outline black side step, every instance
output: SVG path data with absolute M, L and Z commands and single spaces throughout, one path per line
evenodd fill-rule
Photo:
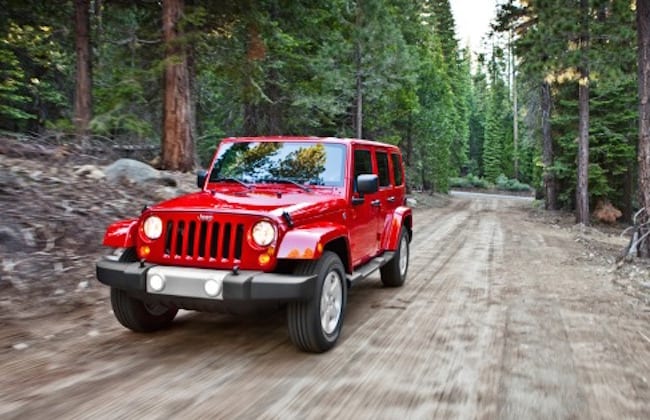
M 374 258 L 365 264 L 356 268 L 356 270 L 346 276 L 351 285 L 355 284 L 359 281 L 369 276 L 374 272 L 393 259 L 395 252 L 388 251 L 379 256 Z

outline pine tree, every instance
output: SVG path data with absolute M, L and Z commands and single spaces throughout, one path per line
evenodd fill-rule
M 510 175 L 512 171 L 512 155 L 513 151 L 511 129 L 512 125 L 510 107 L 507 87 L 503 78 L 503 72 L 504 64 L 501 60 L 502 56 L 496 49 L 489 66 L 491 76 L 488 101 L 485 120 L 483 161 L 485 178 L 493 182 L 501 175 Z
M 638 0 L 636 17 L 638 46 L 638 60 L 639 66 L 638 70 L 639 118 L 639 175 L 640 205 L 647 210 L 641 221 L 647 223 L 650 218 L 647 213 L 650 206 L 650 0 Z M 640 254 L 645 257 L 650 256 L 650 241 L 646 240 L 645 245 L 641 250 Z M 640 234 L 645 235 L 648 231 L 647 227 L 641 230 Z
M 471 89 L 470 114 L 469 127 L 469 147 L 470 171 L 473 175 L 482 177 L 484 173 L 484 164 L 483 160 L 486 118 L 486 114 L 488 103 L 488 87 L 482 61 L 479 61 L 479 66 L 472 78 Z
M 469 143 L 469 94 L 470 78 L 469 55 L 462 56 L 458 46 L 455 31 L 455 24 L 449 1 L 445 0 L 435 0 L 430 2 L 432 15 L 432 24 L 434 31 L 440 42 L 442 54 L 446 63 L 446 76 L 449 81 L 453 96 L 453 106 L 449 111 L 452 122 L 452 142 L 450 146 L 451 153 L 450 158 L 450 165 L 451 175 L 457 175 L 464 168 L 468 161 Z
M 484 177 L 493 183 L 504 171 L 502 164 L 503 154 L 502 142 L 503 132 L 501 124 L 501 114 L 503 103 L 496 89 L 491 90 L 486 113 L 483 153 Z

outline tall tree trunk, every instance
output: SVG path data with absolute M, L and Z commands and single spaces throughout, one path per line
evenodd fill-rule
M 93 34 L 93 39 L 96 46 L 101 46 L 103 41 L 104 35 L 103 8 L 104 9 L 103 0 L 94 0 L 94 7 L 95 31 Z M 100 60 L 102 54 L 98 54 L 96 65 L 98 69 L 102 69 L 102 63 Z
M 264 60 L 266 56 L 266 46 L 257 27 L 259 23 L 252 21 L 248 26 L 248 34 L 246 48 L 246 65 L 244 71 L 245 75 L 244 82 L 244 123 L 243 121 L 244 134 L 251 136 L 269 134 L 268 127 L 268 117 L 264 102 L 269 102 L 268 96 L 262 91 L 262 87 L 255 81 L 256 77 L 256 69 L 258 65 L 256 62 Z M 257 76 L 258 79 L 262 78 Z
M 581 70 L 581 80 L 579 83 L 579 126 L 578 149 L 578 178 L 576 204 L 576 222 L 586 225 L 589 225 L 589 207 L 588 184 L 589 146 L 589 88 L 588 79 L 589 75 L 588 70 Z
M 514 175 L 515 179 L 519 179 L 519 142 L 518 119 L 518 94 L 517 89 L 516 70 L 514 61 L 513 57 L 513 73 L 512 77 L 513 79 L 512 83 L 513 101 L 513 140 L 514 168 Z
M 413 142 L 412 134 L 413 130 L 413 113 L 411 112 L 408 117 L 406 135 L 404 140 L 404 144 L 403 148 L 404 152 L 403 158 L 405 167 L 409 169 L 412 168 Z M 411 189 L 412 185 L 406 182 L 407 193 L 411 193 Z
M 360 35 L 357 35 L 357 39 L 355 45 L 355 66 L 356 74 L 355 111 L 354 125 L 356 133 L 356 137 L 360 139 L 363 138 L 363 87 L 362 48 Z M 360 33 L 363 22 L 363 7 L 360 0 L 357 4 L 355 23 L 357 32 Z
M 183 34 L 179 26 L 179 21 L 182 17 L 184 5 L 183 0 L 163 0 L 163 37 L 165 45 L 164 94 L 163 129 L 161 164 L 164 169 L 186 171 L 192 170 L 195 163 L 194 135 L 191 99 L 191 86 L 187 55 L 182 38 Z
M 74 108 L 74 123 L 77 136 L 79 141 L 85 141 L 87 137 L 89 125 L 92 115 L 92 63 L 90 43 L 90 23 L 89 14 L 90 0 L 75 0 L 74 4 L 75 14 L 76 73 L 75 97 Z
M 579 71 L 580 75 L 579 86 L 579 117 L 578 150 L 578 170 L 576 198 L 576 222 L 582 224 L 589 225 L 589 216 L 588 173 L 589 157 L 589 80 L 590 76 L 589 69 L 589 0 L 581 0 L 580 5 L 582 22 L 581 27 L 580 45 L 581 51 L 581 61 Z
M 636 18 L 638 42 L 638 85 L 639 107 L 639 137 L 638 150 L 639 172 L 639 194 L 640 206 L 645 208 L 646 212 L 643 216 L 641 222 L 649 222 L 648 211 L 650 207 L 650 0 L 637 0 L 636 10 L 637 14 Z M 639 250 L 640 256 L 646 257 L 650 256 L 650 240 L 646 240 L 645 244 Z M 643 235 L 649 229 L 645 227 L 639 234 Z
M 628 163 L 628 169 L 624 175 L 624 184 L 623 199 L 622 216 L 621 221 L 625 223 L 631 223 L 633 218 L 634 210 L 634 163 L 631 159 Z
M 519 180 L 519 142 L 518 119 L 518 101 L 517 78 L 517 74 L 516 59 L 512 39 L 512 31 L 508 31 L 509 39 L 508 43 L 510 59 L 509 60 L 510 71 L 509 74 L 509 81 L 512 77 L 512 83 L 511 88 L 513 103 L 513 160 L 514 178 Z
M 554 157 L 553 142 L 551 130 L 551 110 L 552 106 L 551 97 L 551 91 L 549 83 L 544 81 L 541 86 L 541 107 L 542 119 L 541 123 L 542 129 L 542 150 L 543 172 L 543 179 L 545 194 L 545 208 L 548 210 L 557 210 L 557 184 L 555 172 L 552 168 L 554 164 Z
M 356 108 L 357 112 L 354 120 L 354 124 L 356 127 L 357 138 L 362 140 L 363 136 L 363 82 L 361 79 L 361 69 L 357 69 L 357 98 Z

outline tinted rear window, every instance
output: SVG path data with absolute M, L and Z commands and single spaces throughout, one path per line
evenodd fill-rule
M 387 153 L 381 152 L 377 152 L 376 155 L 378 169 L 379 185 L 382 186 L 386 186 L 390 185 L 390 177 L 388 157 Z
M 397 154 L 392 154 L 391 156 L 392 160 L 395 182 L 396 185 L 402 185 L 403 183 L 403 177 L 402 168 L 400 160 L 400 156 Z

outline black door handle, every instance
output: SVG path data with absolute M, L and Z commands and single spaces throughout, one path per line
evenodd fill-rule
M 396 198 L 393 196 L 390 197 L 386 200 L 391 203 L 395 202 Z
M 371 201 L 371 205 L 374 207 L 380 207 L 380 200 L 378 199 Z

